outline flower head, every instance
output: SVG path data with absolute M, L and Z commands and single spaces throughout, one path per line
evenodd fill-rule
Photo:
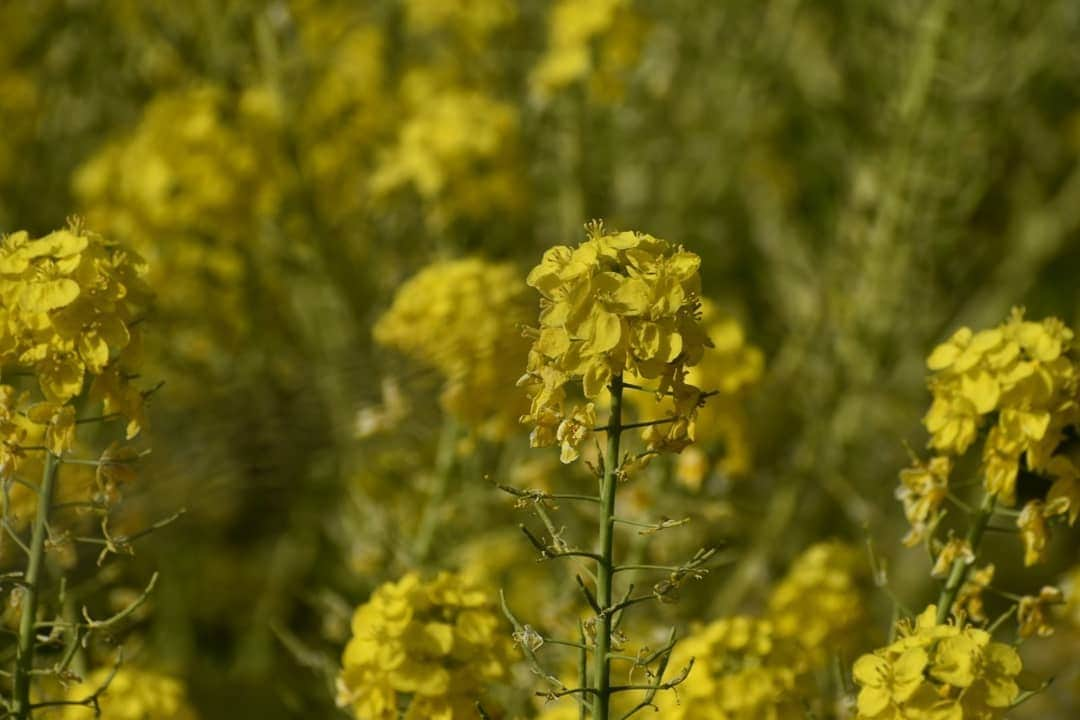
M 700 361 L 709 342 L 700 320 L 698 256 L 664 240 L 633 232 L 605 233 L 601 224 L 590 225 L 588 239 L 574 249 L 560 245 L 547 251 L 540 264 L 531 271 L 526 282 L 541 294 L 540 327 L 535 331 L 526 374 L 521 382 L 528 387 L 532 408 L 522 420 L 534 426 L 533 445 L 553 444 L 552 435 L 545 429 L 563 422 L 567 384 L 579 380 L 586 400 L 596 399 L 615 375 L 631 374 L 656 383 L 658 395 L 672 398 L 675 415 L 647 429 L 644 436 L 651 449 L 680 449 L 693 439 L 696 410 L 701 400 L 701 390 L 685 381 L 686 369 Z
M 357 720 L 397 720 L 401 706 L 407 706 L 404 717 L 413 720 L 436 717 L 451 720 L 475 717 L 474 703 L 484 684 L 504 678 L 509 660 L 509 648 L 487 592 L 460 576 L 444 572 L 428 582 L 412 572 L 396 582 L 385 583 L 353 614 L 353 635 L 344 652 L 338 683 L 338 704 L 352 709 Z

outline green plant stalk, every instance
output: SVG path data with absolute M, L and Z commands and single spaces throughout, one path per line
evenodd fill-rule
M 47 450 L 30 547 L 29 558 L 25 575 L 17 651 L 13 683 L 14 695 L 13 714 L 16 720 L 27 720 L 31 717 L 30 686 L 35 646 L 35 628 L 47 527 L 60 460 Z
M 458 434 L 458 423 L 453 417 L 446 415 L 437 451 L 434 484 L 431 494 L 422 512 L 413 546 L 413 556 L 416 563 L 423 564 L 428 559 L 444 511 L 444 507 L 454 463 Z
M 602 611 L 598 618 L 596 633 L 595 684 L 596 697 L 593 714 L 593 720 L 608 720 L 610 703 L 610 648 L 613 617 L 609 611 L 613 603 L 612 593 L 614 561 L 613 555 L 616 493 L 618 480 L 618 472 L 621 432 L 622 374 L 614 376 L 610 385 L 611 404 L 601 497 L 600 524 L 599 530 L 601 559 L 597 571 L 597 603 Z
M 974 563 L 968 563 L 961 557 L 953 561 L 947 581 L 939 596 L 936 622 L 939 624 L 944 623 L 948 618 L 956 597 L 966 578 L 970 568 Z M 973 553 L 977 558 L 979 546 L 993 513 L 996 496 L 990 493 L 986 493 L 969 529 L 966 540 Z
M 579 636 L 581 647 L 579 654 L 579 687 L 585 688 L 588 683 L 588 654 L 586 633 L 583 625 L 579 623 Z M 579 720 L 587 720 L 587 696 L 582 698 L 582 702 L 579 703 Z

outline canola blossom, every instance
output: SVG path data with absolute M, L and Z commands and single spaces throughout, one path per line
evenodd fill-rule
M 401 189 L 410 188 L 425 202 L 429 222 L 440 227 L 458 218 L 479 219 L 500 212 L 511 212 L 518 204 L 518 174 L 515 170 L 515 146 L 518 129 L 517 111 L 513 106 L 476 89 L 447 86 L 446 78 L 437 73 L 418 70 L 407 75 L 402 82 L 402 95 L 406 116 L 401 120 L 396 142 L 380 154 L 370 180 L 373 197 L 378 201 Z
M 1025 319 L 1023 311 L 1015 308 L 1008 320 L 997 327 L 976 332 L 962 327 L 947 341 L 936 347 L 927 359 L 933 401 L 923 420 L 937 455 L 902 472 L 898 494 L 911 527 L 904 544 L 914 545 L 924 541 L 940 516 L 949 491 L 949 478 L 955 462 L 967 453 L 985 430 L 980 469 L 984 491 L 1004 506 L 1015 506 L 1018 498 L 1018 485 L 1027 476 L 1046 479 L 1047 489 L 1024 504 L 1016 520 L 1025 549 L 1025 566 L 1044 561 L 1050 519 L 1059 518 L 1073 525 L 1080 514 L 1080 455 L 1074 439 L 1080 424 L 1080 357 L 1072 330 L 1055 317 L 1036 322 Z M 938 572 L 945 574 L 949 559 L 939 560 Z M 950 546 L 953 553 L 961 548 Z
M 258 222 L 276 212 L 284 182 L 279 160 L 273 150 L 273 101 L 263 90 L 252 90 L 237 98 L 210 84 L 160 95 L 149 104 L 133 131 L 109 143 L 77 170 L 72 184 L 90 226 L 146 256 L 151 269 L 147 279 L 158 290 L 161 315 L 175 328 L 169 354 L 176 364 L 212 365 L 221 349 L 243 340 L 248 330 L 241 307 L 252 269 L 249 258 L 258 241 Z
M 694 659 L 693 669 L 674 695 L 661 696 L 657 702 L 663 717 L 690 720 L 752 720 L 759 717 L 780 720 L 804 718 L 808 707 L 820 711 L 826 704 L 815 683 L 815 675 L 858 645 L 865 617 L 866 584 L 858 550 L 837 540 L 814 544 L 795 559 L 782 579 L 771 590 L 764 617 L 741 615 L 722 618 L 695 628 L 677 644 L 670 663 L 681 668 Z
M 107 688 L 99 696 L 100 716 L 91 706 L 75 704 L 64 707 L 58 715 L 58 720 L 89 720 L 96 717 L 105 720 L 197 720 L 199 716 L 189 703 L 185 686 L 177 679 L 160 673 L 131 666 L 125 666 L 115 671 L 111 668 L 103 668 L 93 671 L 82 681 L 68 688 L 65 697 L 68 701 L 79 703 L 103 687 Z
M 442 407 L 467 425 L 487 435 L 502 436 L 515 426 L 522 407 L 506 399 L 503 389 L 512 386 L 526 357 L 528 342 L 521 337 L 519 327 L 528 317 L 527 290 L 514 267 L 474 258 L 432 263 L 400 286 L 392 304 L 374 326 L 374 338 L 379 344 L 393 348 L 438 371 L 445 380 L 441 396 Z
M 646 28 L 645 20 L 634 10 L 631 0 L 559 0 L 551 10 L 548 22 L 548 48 L 530 76 L 534 92 L 543 97 L 551 95 L 578 81 L 587 80 L 593 95 L 602 101 L 615 101 L 622 95 L 625 75 L 638 60 Z
M 1022 669 L 1022 661 L 1013 646 L 993 640 L 987 631 L 969 626 L 936 622 L 937 608 L 931 605 L 912 622 L 901 622 L 898 626 L 898 639 L 887 646 L 860 657 L 854 664 L 854 678 L 859 687 L 857 706 L 859 720 L 889 720 L 902 718 L 916 720 L 961 720 L 965 718 L 1002 718 L 1021 694 L 1016 680 Z
M 509 642 L 499 617 L 494 612 L 491 593 L 462 577 L 445 572 L 426 582 L 416 573 L 409 573 L 399 580 L 380 585 L 366 603 L 357 608 L 352 621 L 352 636 L 342 655 L 342 670 L 338 680 L 338 704 L 351 709 L 356 720 L 459 720 L 476 717 L 475 705 L 486 685 L 505 679 L 509 661 Z
M 630 232 L 606 233 L 600 224 L 590 226 L 587 239 L 576 248 L 560 246 L 547 250 L 540 264 L 529 273 L 527 283 L 541 294 L 540 326 L 534 332 L 526 373 L 519 382 L 528 390 L 532 409 L 521 420 L 532 426 L 531 443 L 534 448 L 561 444 L 563 463 L 576 460 L 596 421 L 595 401 L 614 376 L 627 373 L 655 382 L 657 393 L 670 393 L 675 412 L 667 426 L 652 425 L 642 432 L 649 449 L 679 451 L 694 440 L 695 416 L 703 395 L 700 389 L 686 381 L 687 368 L 699 363 L 710 342 L 701 321 L 699 257 L 677 245 L 646 234 Z M 580 382 L 584 401 L 567 408 L 567 384 Z
M 147 269 L 139 255 L 108 242 L 76 223 L 70 227 L 33 240 L 25 231 L 6 235 L 0 241 L 0 306 L 4 321 L 0 331 L 0 358 L 7 364 L 29 368 L 36 376 L 45 401 L 28 409 L 27 420 L 47 427 L 46 442 L 57 455 L 71 446 L 75 410 L 64 405 L 89 387 L 91 396 L 102 403 L 105 414 L 118 414 L 128 419 L 127 438 L 135 437 L 145 423 L 142 394 L 128 379 L 141 342 L 138 322 L 149 308 L 150 291 L 143 279 Z M 15 395 L 10 388 L 4 392 L 9 402 Z

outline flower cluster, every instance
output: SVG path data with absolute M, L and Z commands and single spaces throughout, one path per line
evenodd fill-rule
M 188 701 L 185 687 L 179 680 L 156 672 L 125 666 L 114 672 L 111 668 L 103 668 L 93 672 L 81 682 L 68 688 L 65 697 L 68 702 L 80 703 L 108 683 L 106 690 L 99 696 L 100 716 L 91 705 L 75 704 L 65 706 L 59 714 L 59 720 L 89 720 L 96 717 L 106 720 L 195 720 L 198 716 Z
M 989 426 L 982 449 L 981 473 L 985 490 L 1004 505 L 1016 505 L 1018 482 L 1027 474 L 1041 475 L 1050 482 L 1049 492 L 1026 503 L 1018 522 L 1027 551 L 1025 561 L 1028 566 L 1043 559 L 1047 535 L 1046 518 L 1065 516 L 1072 524 L 1080 513 L 1080 449 L 1073 438 L 1080 423 L 1080 361 L 1074 341 L 1074 333 L 1055 317 L 1036 322 L 1025 320 L 1022 310 L 1015 309 L 1008 320 L 996 328 L 975 332 L 963 327 L 931 353 L 926 363 L 933 374 L 929 383 L 934 399 L 924 419 L 936 457 L 902 472 L 898 492 L 912 529 L 904 541 L 911 546 L 925 540 L 948 493 L 948 478 L 955 458 L 964 455 L 976 441 L 981 429 Z
M 697 630 L 679 642 L 669 663 L 676 668 L 686 667 L 692 657 L 696 661 L 688 677 L 678 688 L 678 697 L 666 695 L 656 698 L 663 717 L 678 720 L 754 720 L 758 718 L 772 718 L 776 720 L 794 720 L 805 717 L 804 707 L 799 700 L 799 677 L 795 668 L 788 663 L 777 641 L 773 624 L 767 620 L 745 616 L 736 616 L 715 621 Z
M 549 95 L 582 79 L 588 79 L 593 95 L 603 100 L 616 100 L 622 95 L 623 76 L 637 61 L 647 26 L 641 16 L 634 11 L 629 0 L 558 0 L 549 17 L 549 47 L 532 74 L 531 81 L 535 91 L 541 96 Z
M 764 617 L 739 616 L 723 618 L 697 629 L 677 644 L 670 665 L 681 669 L 694 657 L 695 663 L 687 679 L 678 688 L 678 697 L 657 697 L 665 718 L 703 718 L 711 720 L 749 720 L 753 718 L 805 718 L 807 708 L 816 706 L 814 673 L 828 666 L 829 656 L 848 651 L 855 645 L 864 616 L 865 597 L 857 549 L 838 541 L 826 541 L 810 547 L 793 562 L 786 575 L 772 590 Z
M 865 616 L 865 558 L 856 548 L 834 539 L 812 545 L 795 559 L 784 578 L 773 587 L 768 600 L 768 614 L 778 638 L 790 639 L 800 648 L 806 662 L 822 666 L 828 653 L 842 652 L 856 646 Z
M 148 257 L 152 270 L 149 281 L 160 289 L 161 312 L 173 327 L 169 354 L 182 361 L 201 361 L 211 354 L 213 345 L 240 341 L 244 333 L 242 305 L 248 269 L 245 254 L 258 239 L 257 221 L 277 208 L 281 189 L 280 174 L 266 146 L 272 129 L 273 102 L 264 91 L 253 90 L 236 100 L 219 88 L 203 86 L 157 96 L 148 106 L 133 133 L 111 143 L 79 169 L 73 184 L 90 225 Z
M 1016 680 L 1022 669 L 1022 661 L 1013 646 L 993 641 L 989 633 L 975 627 L 936 623 L 937 608 L 931 604 L 913 623 L 903 622 L 898 626 L 898 639 L 890 645 L 860 657 L 854 664 L 854 677 L 860 688 L 858 699 L 858 716 L 859 720 L 906 718 L 918 719 L 1002 718 L 1021 693 Z
M 128 438 L 135 436 L 143 425 L 142 395 L 129 381 L 127 372 L 140 343 L 137 322 L 146 310 L 151 296 L 143 278 L 147 268 L 139 256 L 112 244 L 76 224 L 35 240 L 22 231 L 0 238 L 0 305 L 5 320 L 0 328 L 0 359 L 6 364 L 28 368 L 36 375 L 45 401 L 30 408 L 26 419 L 47 427 L 46 442 L 58 454 L 70 446 L 74 425 L 74 409 L 64 404 L 83 392 L 88 379 L 92 379 L 91 396 L 103 401 L 106 414 L 118 413 L 128 418 Z M 5 425 L 14 432 L 21 422 L 9 412 L 16 392 L 5 385 Z
M 513 384 L 525 359 L 528 346 L 518 327 L 527 317 L 526 289 L 521 283 L 516 269 L 509 265 L 471 258 L 432 263 L 400 287 L 391 306 L 375 325 L 374 333 L 377 343 L 394 348 L 438 370 L 446 380 L 442 396 L 443 407 L 472 427 L 493 435 L 500 435 L 513 427 L 521 409 L 518 403 L 507 402 L 502 389 Z
M 351 707 L 357 720 L 426 720 L 430 719 L 453 720 L 476 717 L 475 705 L 484 684 L 504 678 L 510 654 L 488 593 L 459 576 L 443 572 L 427 583 L 414 572 L 398 581 L 381 585 L 355 613 L 352 624 L 353 635 L 344 652 L 339 680 L 339 705 Z
M 612 378 L 626 373 L 657 382 L 657 395 L 673 397 L 674 413 L 669 423 L 648 426 L 642 435 L 651 450 L 679 450 L 694 440 L 695 415 L 703 393 L 685 379 L 687 368 L 699 362 L 710 343 L 701 322 L 699 257 L 677 245 L 645 234 L 631 232 L 605 233 L 601 224 L 592 224 L 587 239 L 576 248 L 558 246 L 546 251 L 540 264 L 531 271 L 526 282 L 541 293 L 540 324 L 529 357 L 527 372 L 520 382 L 528 388 L 532 408 L 522 421 L 534 425 L 530 441 L 535 448 L 561 443 L 563 462 L 573 462 L 595 423 L 595 402 Z M 586 402 L 566 411 L 567 383 L 580 379 Z
M 518 127 L 517 111 L 513 106 L 479 90 L 449 85 L 438 73 L 416 69 L 402 80 L 404 113 L 396 141 L 380 155 L 370 182 L 376 200 L 405 187 L 413 189 L 427 207 L 429 222 L 441 227 L 457 218 L 481 218 L 496 210 L 509 211 L 518 205 L 519 185 L 515 162 Z

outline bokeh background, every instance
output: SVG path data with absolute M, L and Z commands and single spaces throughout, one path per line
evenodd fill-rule
M 159 568 L 157 592 L 129 638 L 140 662 L 182 678 L 204 719 L 335 717 L 333 682 L 353 609 L 379 584 L 414 568 L 476 571 L 516 595 L 535 621 L 556 624 L 575 614 L 572 584 L 559 568 L 535 563 L 516 527 L 526 517 L 494 483 L 545 486 L 582 480 L 515 426 L 523 353 L 518 323 L 532 323 L 536 299 L 523 282 L 544 250 L 584 238 L 583 223 L 601 217 L 610 228 L 637 229 L 684 245 L 698 254 L 724 357 L 703 374 L 727 385 L 704 445 L 686 458 L 658 464 L 628 492 L 628 506 L 691 521 L 639 556 L 719 546 L 731 562 L 686 589 L 681 602 L 643 615 L 680 626 L 758 607 L 795 555 L 816 541 L 836 537 L 864 547 L 868 538 L 889 563 L 893 585 L 915 607 L 933 595 L 925 553 L 898 544 L 905 531 L 896 475 L 924 445 L 928 351 L 959 327 L 999 324 L 1015 305 L 1080 326 L 1080 5 L 1071 0 L 11 0 L 0 5 L 0 231 L 27 230 L 37 237 L 80 214 L 91 229 L 133 246 L 148 259 L 157 296 L 143 374 L 166 382 L 152 400 L 152 454 L 126 501 L 140 517 L 158 518 L 182 506 L 188 514 L 115 563 L 100 582 L 121 601 Z M 1026 652 L 1033 668 L 1058 677 L 1047 695 L 1025 707 L 1030 717 L 1073 717 L 1079 702 L 1074 636 L 1066 624 Z M 1053 581 L 1077 562 L 1075 533 L 1059 531 L 1037 581 Z M 889 599 L 868 590 L 865 649 L 881 643 L 889 623 Z M 387 317 L 404 282 L 434 264 L 471 258 L 498 264 L 499 273 L 470 272 L 468 266 L 440 265 Z M 1021 572 L 1020 551 L 1001 541 L 999 575 Z

